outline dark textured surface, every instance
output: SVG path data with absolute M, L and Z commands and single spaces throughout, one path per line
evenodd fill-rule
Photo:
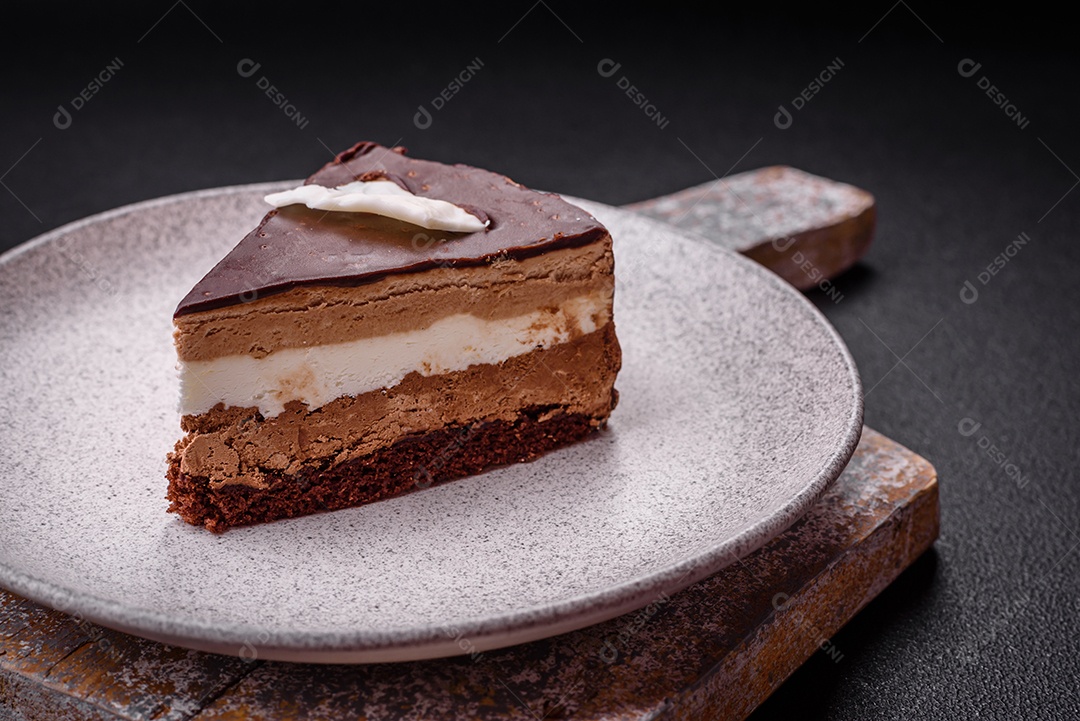
M 519 259 L 557 248 L 587 244 L 608 235 L 606 229 L 589 214 L 554 195 L 532 191 L 497 173 L 460 164 L 448 165 L 413 157 L 364 141 L 341 153 L 335 160 L 310 175 L 307 182 L 333 187 L 378 177 L 395 182 L 415 195 L 446 201 L 480 213 L 489 227 L 476 233 L 425 232 L 416 225 L 368 213 L 330 213 L 295 205 L 271 211 L 220 263 L 203 278 L 179 304 L 177 315 L 242 303 L 303 284 L 355 285 L 375 281 L 395 273 L 416 272 L 435 268 L 483 265 L 504 257 Z
M 271 42 L 283 21 L 261 5 L 231 11 L 199 2 L 129 6 L 121 19 L 102 9 L 12 11 L 20 35 L 4 46 L 4 133 L 0 138 L 0 241 L 6 248 L 57 225 L 121 204 L 195 188 L 296 177 L 362 136 L 407 146 L 417 156 L 494 168 L 527 185 L 620 204 L 660 195 L 747 168 L 784 163 L 869 189 L 879 203 L 878 235 L 863 264 L 835 283 L 843 299 L 812 296 L 848 342 L 865 378 L 867 423 L 932 460 L 942 479 L 942 536 L 935 553 L 917 564 L 833 640 L 846 652 L 840 664 L 818 654 L 759 711 L 760 717 L 842 718 L 1069 717 L 1078 713 L 1077 619 L 1080 495 L 1075 472 L 1080 391 L 1074 372 L 1080 344 L 1074 275 L 1078 260 L 1080 144 L 1074 134 L 1080 99 L 1071 89 L 1078 65 L 1067 23 L 1027 4 L 996 17 L 988 8 L 950 18 L 928 3 L 864 4 L 837 21 L 808 8 L 793 16 L 722 9 L 711 17 L 669 7 L 651 17 L 621 9 L 593 15 L 573 4 L 524 2 L 474 11 L 451 7 L 430 18 L 416 10 L 364 8 L 365 25 L 393 29 L 358 46 L 348 35 L 361 11 L 351 7 L 289 14 L 289 42 Z M 124 65 L 60 131 L 52 118 L 115 57 Z M 801 110 L 791 101 L 838 57 L 844 65 Z M 478 56 L 484 66 L 436 111 L 431 101 Z M 308 122 L 300 129 L 258 86 L 265 76 Z M 1021 128 L 978 85 L 985 76 L 1029 121 Z M 620 87 L 622 77 L 641 91 L 669 123 L 661 128 Z M 421 131 L 412 121 L 421 103 L 433 114 L 431 126 Z M 1007 251 L 1007 262 L 983 285 L 978 275 Z M 790 127 L 780 130 L 773 121 L 781 103 L 793 114 Z M 970 78 L 960 75 L 957 64 L 969 58 L 982 65 Z M 248 78 L 236 72 L 245 57 L 261 64 Z M 596 68 L 607 57 L 622 65 L 606 78 Z M 974 304 L 960 299 L 965 280 L 980 292 Z

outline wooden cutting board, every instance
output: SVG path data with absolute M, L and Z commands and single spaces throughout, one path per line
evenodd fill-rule
M 751 556 L 673 596 L 660 596 L 646 608 L 580 631 L 499 651 L 470 653 L 468 638 L 458 639 L 464 655 L 451 659 L 365 666 L 302 665 L 259 660 L 254 649 L 238 649 L 239 657 L 220 656 L 168 646 L 107 629 L 0 590 L 0 716 L 22 719 L 251 719 L 255 718 L 636 719 L 666 714 L 672 718 L 743 719 L 814 652 L 840 661 L 844 653 L 829 638 L 935 542 L 938 534 L 938 495 L 935 469 L 923 458 L 867 427 L 855 454 L 842 475 L 802 520 Z M 863 190 L 778 166 L 744 173 L 628 207 L 702 235 L 761 262 L 800 288 L 836 292 L 830 280 L 860 258 L 872 239 L 875 215 L 874 199 Z

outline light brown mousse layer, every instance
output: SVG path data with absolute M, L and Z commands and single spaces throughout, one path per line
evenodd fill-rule
M 389 276 L 379 281 L 354 287 L 302 286 L 244 304 L 174 318 L 176 348 L 181 361 L 198 361 L 233 355 L 263 357 L 278 349 L 338 343 L 424 328 L 445 317 L 464 312 L 487 320 L 517 316 L 601 289 L 611 297 L 614 288 L 612 246 L 610 234 L 586 246 L 561 249 L 521 260 L 502 259 L 482 267 L 446 268 Z
M 190 476 L 207 478 L 212 489 L 235 483 L 265 489 L 267 472 L 293 474 L 316 463 L 338 464 L 366 456 L 409 435 L 485 421 L 514 421 L 523 407 L 551 407 L 550 414 L 586 414 L 597 427 L 605 423 L 617 399 L 613 384 L 622 360 L 613 322 L 602 328 L 571 341 L 494 364 L 476 365 L 462 371 L 429 376 L 412 373 L 392 388 L 350 397 L 341 397 L 310 413 L 303 403 L 291 402 L 280 415 L 263 420 L 255 408 L 223 408 L 220 404 L 204 415 L 183 417 L 183 428 L 188 434 L 177 445 L 169 463 L 179 462 L 181 472 Z

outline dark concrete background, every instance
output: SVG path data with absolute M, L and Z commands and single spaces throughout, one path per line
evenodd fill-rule
M 1067 22 L 1033 6 L 946 16 L 927 2 L 869 3 L 832 18 L 807 9 L 718 9 L 710 15 L 666 5 L 648 16 L 625 8 L 600 11 L 558 1 L 427 7 L 403 3 L 300 6 L 286 14 L 265 3 L 218 6 L 201 0 L 137 4 L 7 6 L 0 92 L 0 250 L 90 213 L 184 190 L 303 176 L 358 139 L 404 144 L 417 156 L 489 167 L 530 185 L 618 205 L 664 194 L 734 171 L 783 163 L 869 189 L 879 199 L 879 233 L 864 263 L 836 281 L 843 300 L 811 295 L 850 345 L 864 378 L 867 423 L 933 460 L 941 474 L 943 534 L 935 549 L 832 640 L 842 660 L 818 653 L 759 710 L 760 718 L 1050 718 L 1080 714 L 1078 647 L 1080 492 L 1077 482 L 1077 292 L 1080 144 L 1077 139 L 1077 58 Z M 843 66 L 781 130 L 773 117 L 838 58 Z M 482 66 L 421 130 L 412 118 L 478 58 Z M 659 128 L 617 85 L 625 75 L 667 121 Z M 302 129 L 257 87 L 262 76 L 275 85 L 304 119 Z M 1020 126 L 978 87 L 982 77 L 999 88 L 1026 121 Z M 120 68 L 76 111 L 71 100 L 118 60 Z M 1006 261 L 984 284 L 978 276 L 1004 252 Z M 605 79 L 596 68 L 606 58 L 622 65 Z M 261 64 L 250 78 L 237 72 L 244 58 Z M 957 70 L 965 58 L 982 65 L 970 78 Z M 53 121 L 61 104 L 72 116 L 65 130 Z M 979 291 L 975 303 L 961 300 L 965 280 Z

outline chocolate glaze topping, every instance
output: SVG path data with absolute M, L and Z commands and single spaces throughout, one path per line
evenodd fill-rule
M 503 258 L 520 259 L 558 248 L 584 245 L 603 237 L 608 231 L 590 214 L 552 194 L 530 190 L 502 175 L 464 165 L 449 165 L 405 157 L 405 148 L 390 148 L 364 141 L 343 152 L 306 181 L 332 187 L 361 179 L 386 178 L 417 195 L 448 201 L 489 222 L 487 230 L 468 234 L 431 230 L 397 220 L 367 213 L 330 212 L 294 205 L 270 211 L 257 226 L 190 291 L 177 307 L 174 317 L 246 302 L 301 285 L 353 286 L 376 281 L 389 275 L 445 267 L 477 266 Z

